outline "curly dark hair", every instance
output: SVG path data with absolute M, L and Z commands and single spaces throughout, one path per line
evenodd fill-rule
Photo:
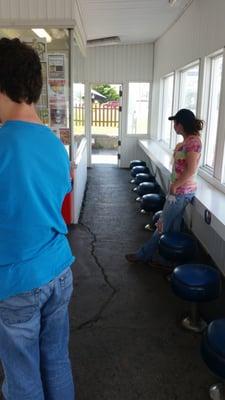
M 22 42 L 17 38 L 13 39 L 3 38 L 0 41 L 0 92 L 6 94 L 13 102 L 20 103 L 24 102 L 28 104 L 35 103 L 37 102 L 40 96 L 42 87 L 42 80 L 41 63 L 38 54 L 33 48 Z

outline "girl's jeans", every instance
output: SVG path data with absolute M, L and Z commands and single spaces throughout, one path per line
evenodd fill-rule
M 5 375 L 5 380 L 3 384 L 3 395 L 6 400 L 74 400 L 74 388 L 68 352 L 69 329 L 68 314 L 68 306 L 73 289 L 72 276 L 71 268 L 67 268 L 64 272 L 47 284 L 37 289 L 12 297 L 0 302 L 0 357 L 3 367 Z
M 179 195 L 168 195 L 163 210 L 161 218 L 160 218 L 163 224 L 163 233 L 172 232 L 180 232 L 182 220 L 185 208 L 189 202 L 193 199 L 194 195 L 192 192 L 191 194 Z M 156 230 L 149 241 L 144 244 L 137 252 L 136 255 L 139 260 L 146 262 L 151 261 L 158 247 L 158 244 L 161 234 Z

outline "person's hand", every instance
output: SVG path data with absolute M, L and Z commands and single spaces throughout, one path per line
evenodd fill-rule
M 177 187 L 175 183 L 171 183 L 170 186 L 169 193 L 173 195 L 177 194 L 176 193 L 176 191 Z
M 161 234 L 163 233 L 163 224 L 162 220 L 159 219 L 157 223 L 155 224 L 156 228 L 160 235 Z
M 70 169 L 71 171 L 75 169 L 76 168 L 76 164 L 75 161 L 70 161 Z

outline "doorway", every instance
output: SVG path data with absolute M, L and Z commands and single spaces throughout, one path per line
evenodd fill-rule
M 106 164 L 118 166 L 120 161 L 119 154 L 120 132 L 120 121 L 122 94 L 121 85 L 117 84 L 92 84 L 91 87 L 91 164 Z

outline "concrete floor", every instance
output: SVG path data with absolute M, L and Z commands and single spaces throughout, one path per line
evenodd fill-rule
M 128 265 L 123 254 L 136 250 L 151 235 L 142 228 L 149 222 L 149 217 L 140 215 L 138 203 L 134 201 L 136 196 L 131 190 L 128 171 L 102 165 L 89 169 L 87 192 L 80 224 L 70 229 L 69 238 L 77 260 L 74 266 L 75 290 L 71 305 L 71 354 L 73 369 L 77 390 L 77 400 L 208 400 L 208 387 L 217 380 L 206 367 L 200 355 L 201 336 L 182 330 L 178 322 L 187 307 L 184 302 L 174 296 L 169 285 L 163 277 L 162 273 L 157 272 L 144 265 Z M 202 308 L 208 316 L 213 318 L 221 315 L 217 302 L 213 302 L 210 306 L 206 305 Z M 200 259 L 206 259 L 205 254 L 199 254 Z
M 139 214 L 139 205 L 134 201 L 136 196 L 131 190 L 129 171 L 119 169 L 114 166 L 98 165 L 88 170 L 88 183 L 84 206 L 79 225 L 71 227 L 69 231 L 69 239 L 77 260 L 73 267 L 75 288 L 70 307 L 71 332 L 70 343 L 71 359 L 77 395 L 75 400 L 208 400 L 208 387 L 217 380 L 206 367 L 200 355 L 201 336 L 182 330 L 179 321 L 187 306 L 184 302 L 174 296 L 169 285 L 162 274 L 144 265 L 128 265 L 123 254 L 136 250 L 151 234 L 143 229 L 144 225 L 149 222 L 149 217 Z M 224 305 L 220 308 L 221 302 L 215 302 L 204 306 L 203 310 L 209 319 L 224 315 Z M 205 255 L 201 253 L 201 258 L 206 259 Z

